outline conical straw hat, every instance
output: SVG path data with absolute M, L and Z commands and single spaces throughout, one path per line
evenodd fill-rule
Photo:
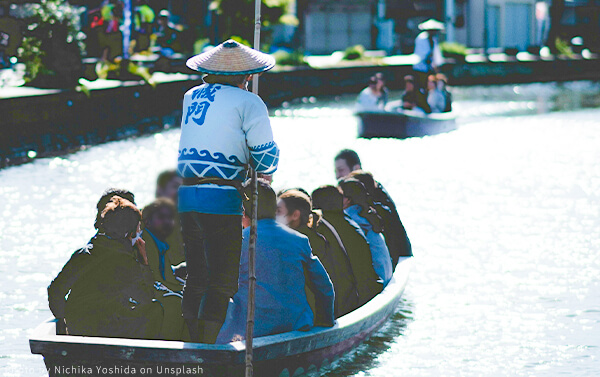
M 419 29 L 422 30 L 443 30 L 445 29 L 445 25 L 441 22 L 438 21 L 434 19 L 430 19 L 418 25 Z
M 229 40 L 208 51 L 195 56 L 187 60 L 186 65 L 191 69 L 209 74 L 224 75 L 232 75 L 253 74 L 266 71 L 274 67 L 275 63 L 275 59 L 269 55 L 245 46 L 233 40 Z

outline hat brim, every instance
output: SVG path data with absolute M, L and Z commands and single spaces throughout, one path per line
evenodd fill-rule
M 186 65 L 190 69 L 204 73 L 216 75 L 244 75 L 261 73 L 272 69 L 276 64 L 275 60 L 272 56 L 240 44 L 234 41 L 229 40 L 208 51 L 195 56 L 187 60 Z
M 434 30 L 441 31 L 445 30 L 445 25 L 442 23 L 438 21 L 434 20 L 428 20 L 418 25 L 418 28 L 425 31 L 430 30 Z

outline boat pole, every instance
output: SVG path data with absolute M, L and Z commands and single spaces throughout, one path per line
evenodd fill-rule
M 256 275 L 255 268 L 257 233 L 257 217 L 258 195 L 258 189 L 257 174 L 256 170 L 251 168 L 251 186 L 252 188 L 251 223 L 248 256 L 248 292 L 247 315 L 245 346 L 246 353 L 245 356 L 246 365 L 245 372 L 245 377 L 253 377 L 253 338 L 255 314 L 255 305 Z M 254 49 L 260 50 L 261 12 L 261 8 L 262 0 L 255 0 Z M 259 75 L 255 74 L 252 81 L 252 92 L 258 96 L 258 89 Z

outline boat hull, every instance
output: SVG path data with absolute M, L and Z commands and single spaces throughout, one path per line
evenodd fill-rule
M 420 137 L 448 132 L 457 129 L 455 116 L 451 113 L 424 115 L 413 112 L 385 112 L 361 112 L 357 113 L 359 120 L 359 137 L 366 138 L 401 138 Z
M 153 340 L 144 340 L 56 335 L 54 319 L 39 325 L 30 340 L 31 353 L 43 355 L 50 376 L 104 375 L 119 376 L 144 375 L 191 375 L 239 377 L 244 375 L 245 351 L 244 342 L 235 342 L 223 345 L 213 345 Z M 384 291 L 362 307 L 338 319 L 333 328 L 315 328 L 305 332 L 298 331 L 258 338 L 254 342 L 254 367 L 256 376 L 295 376 L 325 367 L 356 347 L 383 325 L 394 312 L 407 282 L 412 258 L 401 258 L 393 278 Z

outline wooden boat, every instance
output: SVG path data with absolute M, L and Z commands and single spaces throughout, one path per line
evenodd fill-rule
M 456 116 L 453 112 L 432 114 L 427 115 L 418 111 L 406 110 L 404 111 L 393 110 L 389 111 L 358 112 L 359 122 L 359 137 L 368 138 L 401 138 L 420 137 L 448 132 L 456 129 Z
M 105 375 L 122 376 L 141 375 L 175 375 L 177 371 L 181 375 L 228 376 L 235 377 L 244 375 L 245 349 L 243 341 L 220 345 L 199 344 L 169 341 L 55 335 L 55 319 L 43 323 L 34 330 L 30 343 L 31 353 L 43 355 L 50 376 Z M 295 376 L 327 366 L 333 361 L 356 347 L 385 323 L 394 312 L 406 285 L 412 261 L 410 257 L 401 257 L 392 280 L 384 290 L 365 305 L 338 319 L 333 328 L 314 328 L 305 332 L 298 331 L 256 338 L 254 342 L 254 368 L 256 376 Z

